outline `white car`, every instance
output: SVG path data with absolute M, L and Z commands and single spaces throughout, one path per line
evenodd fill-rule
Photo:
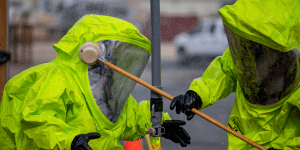
M 228 43 L 223 24 L 221 17 L 210 17 L 205 19 L 200 23 L 192 30 L 188 33 L 187 32 L 183 33 L 180 34 L 175 37 L 174 42 L 176 50 L 177 62 L 182 65 L 188 65 L 192 62 L 193 58 L 198 58 L 202 59 L 211 60 L 216 57 L 222 55 L 228 46 Z

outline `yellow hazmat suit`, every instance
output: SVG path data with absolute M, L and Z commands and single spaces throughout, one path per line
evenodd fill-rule
M 76 23 L 58 43 L 53 46 L 57 53 L 56 57 L 53 61 L 30 68 L 12 78 L 6 85 L 0 105 L 0 145 L 1 149 L 17 149 L 21 150 L 40 149 L 71 149 L 71 145 L 72 141 L 76 135 L 91 133 L 96 132 L 101 134 L 101 138 L 91 140 L 88 144 L 95 150 L 124 149 L 118 140 L 136 140 L 142 138 L 146 132 L 148 128 L 152 126 L 150 119 L 150 101 L 144 101 L 137 103 L 130 95 L 117 121 L 114 123 L 108 120 L 98 107 L 93 97 L 89 82 L 88 71 L 88 65 L 82 63 L 78 57 L 78 48 L 87 41 L 96 42 L 103 40 L 117 40 L 133 44 L 147 50 L 151 55 L 151 45 L 149 40 L 140 34 L 138 30 L 131 24 L 123 20 L 107 16 L 91 15 L 86 15 Z M 168 114 L 164 114 L 165 119 L 169 119 Z
M 291 68 L 295 71 L 290 73 L 294 75 L 293 80 L 284 82 L 291 82 L 289 87 L 285 87 L 287 92 L 282 92 L 282 95 L 275 95 L 274 103 L 270 104 L 266 103 L 264 105 L 260 105 L 261 100 L 267 100 L 260 97 L 264 90 L 249 84 L 257 85 L 263 76 L 258 73 L 265 70 L 255 70 L 252 72 L 246 67 L 252 67 L 258 69 L 259 63 L 257 57 L 251 57 L 257 55 L 257 51 L 248 51 L 248 55 L 249 59 L 241 59 L 246 56 L 235 52 L 239 50 L 233 50 L 228 48 L 222 56 L 216 58 L 207 69 L 201 78 L 194 79 L 189 88 L 189 90 L 196 92 L 201 98 L 203 103 L 201 108 L 207 107 L 213 104 L 218 100 L 227 97 L 231 92 L 236 92 L 236 97 L 228 123 L 229 127 L 253 141 L 267 148 L 272 147 L 276 149 L 290 149 L 288 150 L 300 149 L 300 92 L 299 77 L 300 67 L 298 54 L 293 65 L 297 68 Z M 232 31 L 235 35 L 227 37 L 235 37 L 239 36 L 243 40 L 247 39 L 260 44 L 280 52 L 289 52 L 295 48 L 300 50 L 300 1 L 296 0 L 239 0 L 231 6 L 225 6 L 219 10 L 221 16 L 225 27 Z M 242 150 L 257 149 L 228 133 L 228 149 Z M 239 48 L 237 43 L 242 44 L 234 39 L 229 39 L 231 46 L 236 47 L 245 54 L 244 47 Z M 247 75 L 252 73 L 256 76 L 250 79 L 253 79 L 250 83 Z M 248 48 L 253 45 L 245 42 L 243 46 Z M 278 73 L 284 71 L 282 68 L 277 68 Z M 269 80 L 262 80 L 265 82 L 272 82 Z M 257 97 L 250 97 L 257 93 Z M 242 69 L 238 68 L 243 64 Z M 247 60 L 255 60 L 252 62 Z M 277 75 L 276 71 L 273 75 Z M 231 33 L 227 30 L 226 33 Z

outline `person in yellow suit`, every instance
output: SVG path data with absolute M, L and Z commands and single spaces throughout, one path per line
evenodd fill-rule
M 101 47 L 102 55 L 106 60 L 131 73 L 139 77 L 144 69 L 151 54 L 151 46 L 150 41 L 146 38 L 131 24 L 123 20 L 113 17 L 97 15 L 86 15 L 76 23 L 58 43 L 52 46 L 57 53 L 56 58 L 50 62 L 35 66 L 26 70 L 10 79 L 5 87 L 0 105 L 0 149 L 8 149 L 29 150 L 33 149 L 90 150 L 107 150 L 111 149 L 116 150 L 124 149 L 118 140 L 129 140 L 134 141 L 143 137 L 146 132 L 152 125 L 150 121 L 151 115 L 149 101 L 142 101 L 138 104 L 130 94 L 135 86 L 135 82 L 105 66 L 101 63 L 85 64 L 80 60 L 78 50 L 87 42 L 91 42 L 95 45 Z M 167 113 L 163 114 L 164 121 L 162 124 L 166 132 L 161 136 L 186 147 L 190 142 L 190 137 L 183 126 L 186 122 L 179 120 L 172 120 Z
M 239 0 L 232 5 L 225 6 L 219 10 L 225 29 L 229 45 L 223 55 L 214 59 L 204 73 L 202 77 L 194 79 L 185 94 L 176 96 L 170 105 L 170 109 L 175 109 L 177 114 L 184 113 L 187 115 L 187 119 L 191 120 L 195 114 L 191 112 L 191 108 L 202 109 L 215 103 L 216 101 L 227 97 L 230 93 L 235 92 L 235 101 L 228 122 L 227 126 L 262 146 L 269 149 L 278 149 L 289 150 L 300 149 L 300 87 L 299 83 L 300 77 L 300 57 L 299 53 L 300 47 L 300 0 Z M 251 150 L 256 148 L 228 133 L 228 150 Z

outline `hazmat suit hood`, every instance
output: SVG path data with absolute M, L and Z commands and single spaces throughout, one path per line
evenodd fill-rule
M 106 16 L 102 16 L 86 15 L 75 24 L 64 37 L 60 40 L 58 44 L 54 44 L 53 47 L 58 53 L 59 60 L 67 64 L 72 63 L 75 65 L 84 65 L 79 60 L 78 53 L 80 46 L 86 42 L 97 42 L 101 48 L 102 56 L 108 61 L 128 72 L 138 77 L 141 75 L 149 59 L 151 51 L 150 50 L 150 44 L 149 40 L 142 36 L 134 26 L 123 20 Z M 94 98 L 98 106 L 104 115 L 112 122 L 116 122 L 123 109 L 126 102 L 136 83 L 132 80 L 103 65 L 102 63 L 98 62 L 98 63 L 88 67 L 88 76 L 91 89 Z M 87 69 L 85 64 L 83 69 Z
M 299 49 L 300 38 L 299 34 L 300 24 L 299 18 L 300 12 L 300 2 L 296 0 L 282 1 L 278 0 L 272 1 L 253 1 L 239 0 L 234 5 L 226 6 L 219 10 L 221 16 L 225 26 L 225 30 L 229 44 L 230 51 L 233 59 L 239 82 L 245 97 L 250 103 L 264 105 L 268 105 L 276 103 L 293 91 L 299 82 L 300 76 L 299 52 L 297 48 Z
M 53 45 L 54 50 L 58 53 L 56 59 L 63 62 L 69 62 L 69 64 L 84 65 L 78 57 L 78 51 L 81 45 L 82 45 L 86 42 L 93 42 L 95 43 L 104 40 L 114 40 L 121 41 L 137 45 L 147 50 L 151 56 L 151 45 L 150 41 L 139 32 L 138 29 L 131 24 L 121 19 L 116 18 L 108 16 L 94 15 L 86 15 L 75 23 L 73 27 L 67 32 L 58 43 Z
M 78 60 L 78 50 L 82 44 L 89 41 L 95 43 L 102 40 L 116 40 L 130 43 L 138 45 L 143 48 L 147 50 L 151 55 L 151 44 L 149 40 L 141 34 L 137 28 L 128 22 L 121 19 L 116 18 L 108 16 L 94 15 L 84 15 L 81 19 L 77 21 L 74 25 L 67 33 L 58 43 L 53 45 L 53 47 L 58 54 L 61 52 L 65 53 L 75 61 Z M 65 59 L 69 61 L 68 57 Z
M 260 43 L 274 49 L 284 52 L 286 52 L 295 48 L 300 50 L 300 18 L 300 0 L 257 0 L 253 1 L 245 0 L 239 0 L 232 5 L 226 5 L 218 11 L 222 18 L 223 23 L 229 28 L 236 34 L 250 40 L 255 42 Z

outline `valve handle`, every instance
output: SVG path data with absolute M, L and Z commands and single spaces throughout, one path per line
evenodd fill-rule
M 87 42 L 85 43 L 80 47 L 78 52 L 79 58 L 82 62 L 86 64 L 91 65 L 95 64 L 97 61 L 98 57 L 101 57 L 101 51 L 99 45 L 95 43 L 91 42 Z

